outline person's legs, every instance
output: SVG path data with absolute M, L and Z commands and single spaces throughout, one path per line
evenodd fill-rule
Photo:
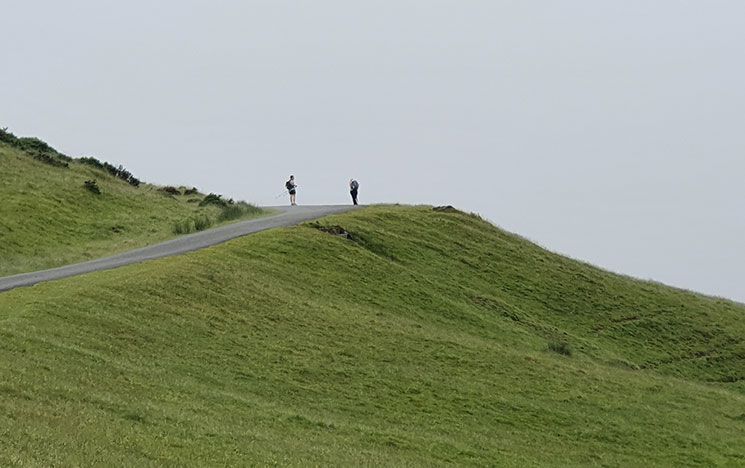
M 296 194 L 295 192 L 291 192 L 290 195 L 290 200 L 292 206 L 296 205 Z
M 353 204 L 356 205 L 358 204 L 357 198 L 358 194 L 358 192 L 357 190 L 353 190 L 349 193 L 351 193 Z

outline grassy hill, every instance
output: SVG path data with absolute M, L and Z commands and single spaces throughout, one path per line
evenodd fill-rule
M 261 211 L 249 205 L 233 203 L 228 212 L 221 201 L 204 206 L 204 194 L 186 192 L 185 188 L 166 188 L 142 183 L 126 171 L 90 158 L 74 159 L 59 153 L 42 141 L 32 138 L 18 138 L 4 130 L 0 130 L 0 276 L 53 267 L 99 257 L 158 242 L 184 232 L 237 218 L 258 215 Z M 85 187 L 85 181 L 96 181 L 97 194 Z
M 427 208 L 375 207 L 297 227 L 261 233 L 198 252 L 0 294 L 0 465 L 180 465 L 203 466 L 284 464 L 299 465 L 593 465 L 616 466 L 745 465 L 745 306 L 623 277 L 551 253 L 468 214 Z

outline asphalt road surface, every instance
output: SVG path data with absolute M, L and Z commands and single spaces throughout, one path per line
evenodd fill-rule
M 106 270 L 154 259 L 186 253 L 222 243 L 235 238 L 270 229 L 295 225 L 328 215 L 350 211 L 356 207 L 344 205 L 332 205 L 328 206 L 301 206 L 265 207 L 277 212 L 268 216 L 235 223 L 179 237 L 159 244 L 137 249 L 113 256 L 51 269 L 0 278 L 0 292 L 19 287 L 30 286 L 39 283 L 97 271 Z

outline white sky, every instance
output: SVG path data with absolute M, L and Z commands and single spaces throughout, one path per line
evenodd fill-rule
M 124 166 L 148 182 L 189 185 L 262 204 L 273 204 L 290 172 L 299 179 L 299 203 L 348 203 L 347 179 L 359 178 L 361 202 L 450 204 L 478 213 L 551 249 L 623 273 L 745 301 L 745 219 L 743 215 L 745 147 L 745 2 L 716 0 L 533 1 L 401 0 L 359 2 L 346 0 L 187 1 L 31 1 L 3 3 L 0 124 L 19 135 L 39 137 L 70 155 L 92 155 Z

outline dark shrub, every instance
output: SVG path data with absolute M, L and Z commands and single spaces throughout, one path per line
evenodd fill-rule
M 101 161 L 93 157 L 82 157 L 78 159 L 80 163 L 94 167 L 98 169 L 105 170 L 104 165 Z
M 95 194 L 101 194 L 100 188 L 98 186 L 96 180 L 86 180 L 84 183 L 84 187 L 91 192 Z
M 141 181 L 135 177 L 127 170 L 121 165 L 115 166 L 107 162 L 102 163 L 98 161 L 102 166 L 102 168 L 113 176 L 121 179 L 133 186 L 139 187 Z M 92 162 L 88 164 L 94 165 Z M 88 158 L 91 159 L 96 159 L 94 158 Z
M 69 162 L 76 161 L 106 171 L 112 175 L 121 179 L 133 186 L 139 187 L 141 181 L 135 177 L 121 165 L 117 167 L 92 157 L 84 157 L 76 160 L 66 155 L 59 152 L 45 142 L 37 138 L 29 137 L 17 137 L 8 131 L 7 127 L 0 129 L 0 141 L 4 142 L 23 151 L 41 162 L 57 167 L 69 167 Z
M 41 162 L 56 167 L 69 167 L 68 162 L 73 159 L 61 153 L 60 153 L 43 141 L 37 138 L 24 137 L 18 138 L 5 127 L 0 130 L 0 141 L 5 143 L 22 151 L 28 155 Z
M 173 195 L 176 196 L 181 195 L 181 191 L 175 187 L 171 186 L 165 186 L 159 188 L 158 191 L 169 195 Z
M 34 159 L 41 162 L 55 167 L 59 167 L 68 168 L 69 164 L 61 159 L 57 156 L 46 153 L 37 152 L 33 155 Z
M 57 151 L 45 142 L 37 138 L 31 137 L 22 137 L 17 139 L 16 146 L 26 151 L 35 151 L 45 153 L 57 153 Z
M 222 199 L 222 195 L 211 193 L 204 197 L 204 199 L 198 205 L 201 206 L 214 205 L 220 207 L 225 207 L 229 204 L 227 200 Z
M 45 142 L 37 138 L 31 137 L 17 137 L 12 133 L 8 131 L 7 127 L 0 129 L 0 141 L 4 142 L 33 155 L 39 153 L 57 157 L 65 161 L 71 161 L 73 159 L 59 152 Z
M 17 146 L 17 141 L 18 139 L 13 133 L 9 132 L 7 127 L 2 127 L 4 128 L 0 128 L 0 141 L 8 144 L 12 146 Z
M 115 166 L 107 162 L 103 162 L 94 157 L 82 157 L 77 159 L 78 162 L 107 172 L 113 176 L 123 180 L 133 186 L 139 187 L 141 181 L 135 177 L 121 165 Z
M 197 188 L 195 187 L 190 188 L 192 189 L 186 189 L 183 194 L 187 196 L 192 195 L 198 194 L 199 193 Z
M 354 236 L 351 234 L 344 228 L 338 225 L 323 225 L 317 222 L 312 222 L 314 223 L 309 223 L 309 226 L 331 235 L 344 238 L 350 240 L 355 240 Z

